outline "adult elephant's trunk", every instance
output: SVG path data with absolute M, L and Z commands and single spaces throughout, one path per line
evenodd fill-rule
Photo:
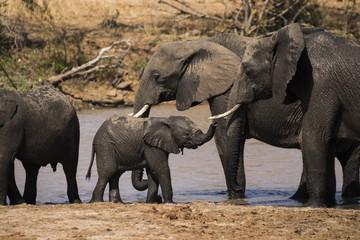
M 145 70 L 145 71 L 135 97 L 135 101 L 134 106 L 133 113 L 135 117 L 149 117 L 151 105 L 157 104 L 159 99 L 158 92 L 154 86 L 150 86 L 144 79 L 147 79 L 149 76 L 148 71 Z M 143 107 L 145 107 L 148 106 L 146 109 Z M 141 110 L 146 110 L 143 112 Z
M 204 134 L 201 130 L 197 131 L 195 134 L 194 140 L 195 144 L 199 146 L 202 145 L 207 142 L 211 140 L 215 133 L 215 131 L 217 124 L 218 123 L 214 122 L 209 126 L 208 132 Z
M 224 163 L 226 181 L 229 188 L 229 199 L 243 198 L 245 195 L 245 187 L 246 183 L 243 157 L 244 153 L 245 135 L 245 114 L 244 110 L 240 111 L 236 111 L 228 121 L 228 128 L 226 145 L 225 158 L 225 165 Z
M 139 191 L 143 191 L 147 189 L 148 187 L 148 181 L 145 179 L 143 179 L 143 169 L 139 170 L 134 170 L 132 171 L 132 175 L 131 180 L 132 178 L 132 184 L 135 189 Z

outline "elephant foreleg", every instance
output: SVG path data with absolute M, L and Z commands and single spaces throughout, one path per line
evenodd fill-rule
M 35 204 L 36 202 L 37 188 L 37 179 L 40 166 L 32 164 L 27 163 L 23 163 L 26 173 L 26 178 L 24 190 L 24 199 L 26 203 L 31 204 Z
M 109 201 L 115 203 L 123 203 L 123 202 L 120 196 L 119 186 L 119 182 L 120 176 L 121 176 L 123 172 L 119 172 L 115 174 L 110 178 L 109 185 Z
M 164 203 L 173 203 L 173 192 L 171 184 L 170 167 L 169 169 L 168 158 L 168 153 L 158 149 L 154 149 L 150 148 L 152 149 L 146 149 L 145 152 L 145 157 L 147 162 L 150 169 L 155 175 L 159 182 L 162 192 L 164 200 Z
M 335 156 L 336 142 L 334 141 L 335 137 L 333 133 L 336 128 L 336 108 L 332 108 L 331 106 L 327 106 L 322 113 L 322 117 L 319 118 L 319 114 L 310 114 L 318 110 L 309 108 L 307 113 L 305 114 L 302 127 L 302 145 L 303 159 L 307 176 L 307 189 L 309 193 L 309 199 L 306 205 L 314 207 L 323 207 L 327 205 L 335 205 L 335 201 L 336 183 L 334 162 Z
M 289 198 L 296 200 L 300 202 L 305 202 L 309 199 L 309 195 L 307 189 L 307 178 L 305 169 L 303 166 L 303 169 L 300 181 L 299 186 L 297 190 L 294 195 Z

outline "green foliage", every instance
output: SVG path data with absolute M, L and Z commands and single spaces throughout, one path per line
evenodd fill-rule
M 132 70 L 137 72 L 141 71 L 145 69 L 149 60 L 150 59 L 147 58 L 143 59 L 137 62 L 133 65 Z

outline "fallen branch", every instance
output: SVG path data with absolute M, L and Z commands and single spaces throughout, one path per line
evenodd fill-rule
M 91 72 L 103 70 L 101 69 L 118 68 L 129 51 L 131 47 L 131 44 L 129 40 L 121 40 L 123 41 L 118 41 L 113 43 L 113 44 L 108 47 L 101 49 L 97 57 L 94 59 L 80 66 L 72 68 L 72 69 L 64 73 L 60 74 L 56 76 L 53 76 L 47 79 L 47 82 L 51 84 L 56 86 L 57 85 L 61 82 L 74 77 L 86 74 Z M 125 43 L 128 47 L 125 49 L 125 53 L 120 57 L 119 57 L 115 55 L 105 55 L 104 57 L 104 54 L 116 46 L 120 45 Z M 106 59 L 113 59 L 111 58 L 115 58 L 118 60 L 115 64 L 107 65 L 97 65 L 101 60 Z

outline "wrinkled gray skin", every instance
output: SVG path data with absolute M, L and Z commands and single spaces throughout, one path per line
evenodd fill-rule
M 148 63 L 141 80 L 141 84 L 136 95 L 134 113 L 138 112 L 145 104 L 154 105 L 164 101 L 176 100 L 177 110 L 185 110 L 203 101 L 208 100 L 212 116 L 227 111 L 229 95 L 232 91 L 232 97 L 237 96 L 232 89 L 233 84 L 237 78 L 237 73 L 241 64 L 241 60 L 247 46 L 253 39 L 231 34 L 222 34 L 212 38 L 183 42 L 177 42 L 161 44 L 155 52 Z M 274 146 L 289 148 L 301 148 L 301 135 L 302 111 L 299 101 L 288 105 L 280 104 L 272 99 L 268 99 L 244 106 L 234 113 L 231 119 L 219 119 L 215 137 L 216 144 L 224 171 L 228 190 L 229 198 L 238 198 L 244 197 L 245 189 L 245 176 L 243 158 L 245 139 L 254 138 Z M 344 177 L 343 194 L 349 196 L 360 196 L 358 161 L 359 157 L 358 144 L 351 141 L 339 141 L 337 148 L 337 155 L 343 167 Z M 306 185 L 306 174 L 303 173 L 299 189 L 293 197 L 299 200 L 307 198 Z M 143 116 L 148 117 L 150 109 Z
M 360 86 L 360 43 L 336 36 L 327 32 L 322 31 L 303 35 L 299 24 L 292 24 L 277 31 L 273 36 L 255 39 L 250 42 L 243 57 L 243 62 L 240 69 L 238 78 L 232 90 L 235 97 L 229 101 L 229 108 L 236 103 L 248 104 L 258 100 L 273 97 L 274 101 L 288 103 L 300 98 L 302 111 L 304 112 L 302 127 L 301 141 L 304 165 L 307 173 L 307 188 L 309 195 L 307 205 L 315 207 L 329 206 L 335 204 L 335 183 L 334 160 L 336 145 L 339 140 L 350 142 L 358 142 L 360 138 L 360 98 L 359 94 Z M 358 181 L 358 164 L 355 164 L 356 172 Z
M 25 202 L 31 204 L 35 204 L 37 190 L 36 185 L 39 168 L 50 163 L 55 172 L 57 163 L 62 163 L 66 177 L 68 186 L 67 191 L 70 203 L 80 203 L 76 179 L 76 175 L 78 160 L 79 138 L 79 122 L 75 111 L 68 99 L 61 93 L 49 87 L 45 87 L 34 90 L 23 92 L 18 92 L 7 90 L 0 90 L 0 204 L 6 205 L 6 197 L 8 194 L 11 204 L 16 204 Z M 14 158 L 20 159 L 26 171 L 26 179 L 23 197 L 21 196 L 15 182 L 14 173 Z
M 148 177 L 148 186 L 147 203 L 157 203 L 158 186 L 160 185 L 165 203 L 173 203 L 173 196 L 168 159 L 169 152 L 177 154 L 185 148 L 189 148 L 194 149 L 208 141 L 213 137 L 215 130 L 215 125 L 211 124 L 207 133 L 204 134 L 189 118 L 181 116 L 172 116 L 168 118 L 137 118 L 126 116 L 115 115 L 105 121 L 99 129 L 96 134 L 93 141 L 93 152 L 91 161 L 86 178 L 90 179 L 91 169 L 95 154 L 97 163 L 98 179 L 96 186 L 93 192 L 91 202 L 102 202 L 105 188 L 108 182 L 110 187 L 109 198 L 110 202 L 122 202 L 119 191 L 119 177 L 126 171 L 146 168 Z

